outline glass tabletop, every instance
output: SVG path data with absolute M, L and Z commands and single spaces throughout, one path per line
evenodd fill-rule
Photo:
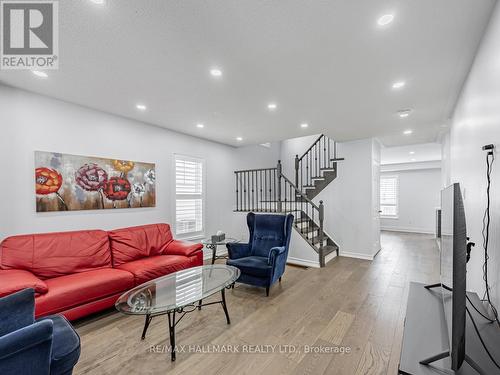
M 192 304 L 202 299 L 204 299 L 230 285 L 236 281 L 240 275 L 240 270 L 232 266 L 224 265 L 207 265 L 186 269 L 153 280 L 136 287 L 120 296 L 115 305 L 118 311 L 126 314 L 141 315 L 160 313 L 166 312 Z
M 236 243 L 240 241 L 240 240 L 233 238 L 225 238 L 224 240 L 215 242 L 212 242 L 211 238 L 208 238 L 201 241 L 201 243 L 205 245 L 225 245 L 229 243 Z

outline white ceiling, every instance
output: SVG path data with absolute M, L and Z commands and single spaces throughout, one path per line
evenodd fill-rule
M 339 140 L 348 140 L 377 136 L 387 145 L 433 142 L 443 123 L 449 118 L 493 8 L 495 0 L 429 0 L 407 1 L 344 0 L 314 1 L 294 0 L 280 1 L 206 0 L 163 1 L 107 0 L 103 6 L 87 0 L 59 1 L 60 42 L 59 71 L 49 71 L 49 78 L 41 79 L 26 71 L 0 71 L 0 82 L 71 102 L 231 145 L 259 143 L 324 132 Z M 382 28 L 377 25 L 377 19 L 386 12 L 395 14 L 394 23 Z M 397 92 L 391 89 L 392 82 L 406 79 L 407 85 Z M 413 108 L 410 118 L 399 119 L 396 110 Z M 223 70 L 220 80 L 210 76 L 209 69 L 216 66 Z M 267 105 L 271 100 L 279 105 L 275 112 L 268 112 Z M 141 102 L 149 108 L 144 112 L 138 111 L 134 105 Z M 402 131 L 411 128 L 415 132 L 410 136 L 403 136 Z M 310 123 L 306 130 L 299 126 L 300 122 Z M 206 126 L 202 129 L 195 127 L 198 121 Z M 242 143 L 235 140 L 236 136 L 244 137 Z
M 432 161 L 438 161 L 442 159 L 441 144 L 437 143 L 426 143 L 424 144 L 420 144 L 392 147 L 383 147 L 381 150 L 381 165 L 407 163 L 414 163 Z

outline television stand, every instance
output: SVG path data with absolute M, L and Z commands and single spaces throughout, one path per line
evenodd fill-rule
M 451 356 L 449 350 L 448 350 L 419 361 L 420 364 L 425 365 L 429 365 L 432 363 Z M 478 374 L 483 375 L 487 375 L 481 368 L 478 364 L 477 364 L 465 353 L 464 359 Z M 436 283 L 438 284 L 425 285 L 425 289 L 430 290 L 436 288 L 442 288 L 449 291 L 452 291 L 452 288 L 440 283 Z
M 427 289 L 426 284 L 411 282 L 409 292 L 399 369 L 399 374 L 408 375 L 433 375 L 446 373 L 459 375 L 500 374 L 500 370 L 492 362 L 485 351 L 469 319 L 466 323 L 466 360 L 458 371 L 452 371 L 449 353 L 448 333 L 442 304 L 440 291 L 433 291 L 430 285 Z M 494 358 L 500 359 L 500 330 L 496 324 L 489 323 L 470 307 L 470 311 L 487 346 Z M 486 314 L 477 294 L 468 292 L 467 294 L 470 299 L 479 310 Z M 429 364 L 420 364 L 421 361 Z M 441 286 L 440 283 L 433 287 Z M 445 373 L 442 369 L 448 369 Z

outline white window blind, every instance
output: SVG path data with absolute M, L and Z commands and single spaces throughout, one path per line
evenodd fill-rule
M 200 159 L 179 155 L 175 155 L 175 162 L 176 184 L 175 188 L 176 194 L 176 234 L 185 237 L 203 235 L 204 229 L 204 216 L 203 212 L 204 204 L 204 161 Z
M 390 217 L 398 217 L 398 176 L 386 176 L 381 178 L 380 183 L 380 204 L 381 216 Z

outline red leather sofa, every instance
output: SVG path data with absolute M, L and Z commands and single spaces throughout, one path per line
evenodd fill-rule
M 36 293 L 35 304 L 36 317 L 60 313 L 70 320 L 74 320 L 89 314 L 111 307 L 123 292 L 147 281 L 179 270 L 202 265 L 203 261 L 202 245 L 173 239 L 169 224 L 153 224 L 109 231 L 93 230 L 12 236 L 5 239 L 0 243 L 0 297 L 27 288 L 34 288 Z

